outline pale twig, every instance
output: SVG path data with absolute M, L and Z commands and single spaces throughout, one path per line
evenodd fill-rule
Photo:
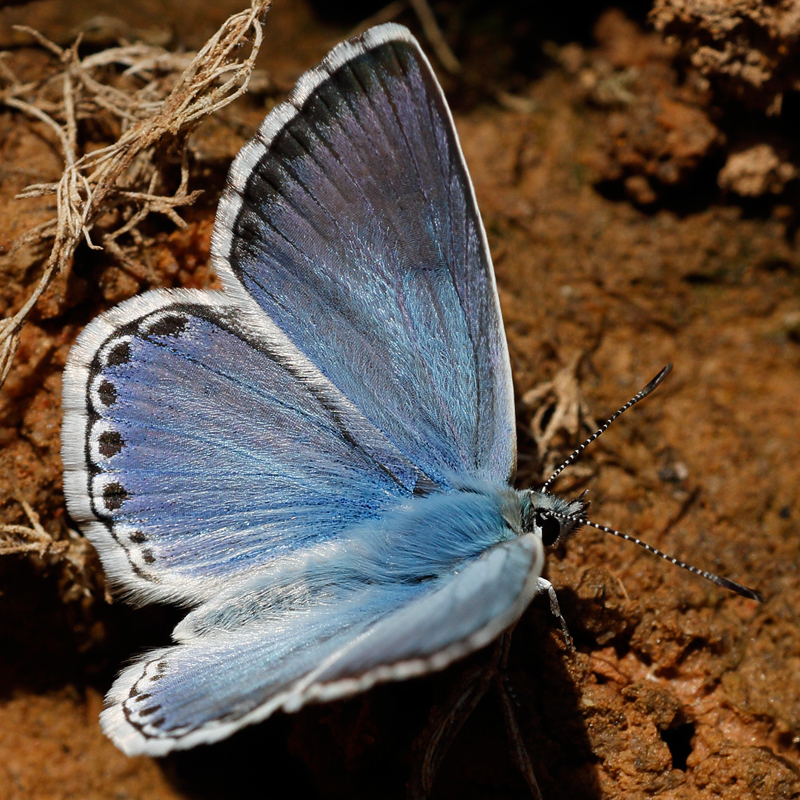
M 418 18 L 424 34 L 439 61 L 448 72 L 455 75 L 461 71 L 461 65 L 446 41 L 431 8 L 426 0 L 408 0 Z
M 31 27 L 24 25 L 13 25 L 12 28 L 16 31 L 29 34 L 43 48 L 49 51 L 60 59 L 64 56 L 65 50 L 46 37 L 37 30 Z
M 535 409 L 529 428 L 530 433 L 536 443 L 540 459 L 547 456 L 548 461 L 543 465 L 542 474 L 549 473 L 555 465 L 549 463 L 553 457 L 549 450 L 552 441 L 559 431 L 563 431 L 573 437 L 578 434 L 582 422 L 595 428 L 588 406 L 583 398 L 577 377 L 577 373 L 583 354 L 575 353 L 564 367 L 551 380 L 541 384 L 528 391 L 521 397 L 521 408 Z
M 91 546 L 86 539 L 75 531 L 65 527 L 66 536 L 56 539 L 48 533 L 41 524 L 39 516 L 25 500 L 18 495 L 14 497 L 19 502 L 28 520 L 29 525 L 12 524 L 0 524 L 0 556 L 28 554 L 37 556 L 47 567 L 56 564 L 65 565 L 70 573 L 68 587 L 62 594 L 63 602 L 70 602 L 91 595 L 93 582 L 92 577 L 96 573 L 87 570 L 90 560 Z
M 69 139 L 67 134 L 63 128 L 50 116 L 40 109 L 30 104 L 11 97 L 6 97 L 2 101 L 5 105 L 22 111 L 38 119 L 53 130 L 58 138 L 66 159 L 70 150 Z
M 49 551 L 57 551 L 62 552 L 68 548 L 69 543 L 65 541 L 55 541 L 42 526 L 38 515 L 24 499 L 16 497 L 30 523 L 30 527 L 16 524 L 0 524 L 0 555 L 15 554 L 29 552 L 36 552 L 40 557 Z

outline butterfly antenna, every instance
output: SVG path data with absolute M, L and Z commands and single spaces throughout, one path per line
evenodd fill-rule
M 758 591 L 744 586 L 734 581 L 716 575 L 681 561 L 644 542 L 637 538 L 608 527 L 595 523 L 578 515 L 560 514 L 548 511 L 548 515 L 564 521 L 571 521 L 581 525 L 589 526 L 622 539 L 635 543 L 651 553 L 675 565 L 740 595 L 764 603 L 766 598 Z
M 581 454 L 586 447 L 602 435 L 616 419 L 629 409 L 647 396 L 662 382 L 672 369 L 672 364 L 668 364 L 641 390 L 615 413 L 594 433 L 579 446 L 572 453 L 554 472 L 542 486 L 542 491 L 547 491 L 549 487 L 565 468 L 574 462 Z

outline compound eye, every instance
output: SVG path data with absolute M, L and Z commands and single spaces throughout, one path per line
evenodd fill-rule
M 559 521 L 553 517 L 542 515 L 537 515 L 536 519 L 536 523 L 542 532 L 542 541 L 545 547 L 549 547 L 555 544 L 558 539 L 561 532 L 561 525 Z

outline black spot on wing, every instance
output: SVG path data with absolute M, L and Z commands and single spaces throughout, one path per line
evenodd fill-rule
M 120 452 L 123 448 L 125 443 L 123 438 L 119 432 L 115 431 L 105 431 L 100 434 L 98 448 L 100 453 L 106 457 L 111 457 Z
M 189 318 L 182 315 L 167 315 L 159 319 L 148 328 L 147 333 L 150 336 L 169 336 L 178 337 L 183 333 L 189 324 Z
M 114 404 L 117 398 L 117 391 L 114 385 L 108 381 L 104 379 L 98 390 L 99 397 L 104 406 L 108 407 Z
M 106 362 L 108 366 L 118 366 L 126 364 L 130 360 L 131 354 L 131 349 L 128 342 L 123 341 L 112 347 L 107 357 Z
M 106 485 L 103 490 L 103 496 L 106 508 L 112 511 L 119 509 L 128 497 L 128 494 L 124 487 L 118 482 L 114 482 Z

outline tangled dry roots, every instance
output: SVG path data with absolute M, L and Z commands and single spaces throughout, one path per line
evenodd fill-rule
M 205 118 L 246 92 L 262 39 L 262 21 L 270 0 L 253 0 L 249 9 L 230 17 L 198 53 L 176 54 L 146 43 L 125 44 L 81 57 L 79 51 L 80 39 L 65 49 L 30 28 L 23 29 L 56 61 L 52 72 L 38 81 L 23 83 L 0 59 L 0 80 L 6 84 L 0 93 L 0 103 L 45 124 L 56 136 L 65 164 L 59 182 L 30 185 L 19 197 L 26 198 L 56 195 L 56 216 L 19 237 L 12 249 L 31 245 L 44 267 L 26 303 L 12 316 L 0 321 L 0 386 L 5 381 L 19 343 L 19 333 L 32 308 L 57 273 L 69 270 L 76 249 L 83 238 L 92 249 L 104 249 L 125 265 L 131 249 L 142 244 L 137 228 L 150 213 L 166 214 L 179 228 L 185 225 L 175 209 L 191 204 L 200 192 L 189 192 L 186 141 L 192 130 Z M 99 116 L 104 118 L 120 133 L 114 143 L 91 152 L 79 138 L 79 121 Z M 164 193 L 164 169 L 177 161 L 180 165 L 180 186 L 170 194 Z M 130 82 L 121 88 L 111 80 L 121 69 Z

